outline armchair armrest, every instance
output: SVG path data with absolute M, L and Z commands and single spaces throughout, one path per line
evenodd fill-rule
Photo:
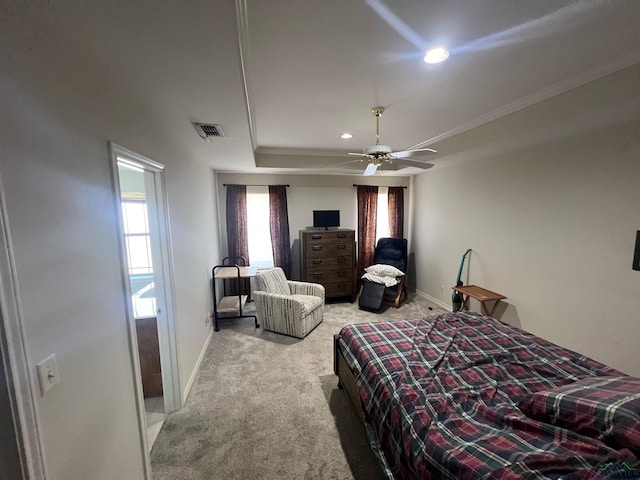
M 325 293 L 325 287 L 320 284 L 307 282 L 292 281 L 288 281 L 289 286 L 292 294 L 310 295 L 314 296 L 321 297 L 324 305 Z

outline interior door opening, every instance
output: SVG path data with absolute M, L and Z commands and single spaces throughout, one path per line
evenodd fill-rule
M 124 255 L 124 269 L 127 280 L 130 330 L 132 334 L 132 349 L 137 359 L 134 363 L 139 375 L 144 403 L 144 419 L 148 452 L 150 451 L 167 414 L 181 407 L 181 396 L 179 388 L 175 334 L 172 311 L 170 245 L 163 186 L 163 166 L 119 147 L 114 147 L 120 199 L 121 227 Z
M 149 450 L 151 449 L 163 424 L 165 416 L 162 376 L 158 330 L 157 303 L 154 277 L 160 273 L 154 271 L 149 216 L 149 207 L 145 185 L 150 183 L 148 177 L 152 173 L 120 160 L 118 164 L 121 195 L 121 206 L 128 276 L 131 292 L 131 302 L 135 324 L 142 385 L 145 407 L 145 418 Z
M 15 406 L 11 405 L 16 401 L 12 399 L 10 381 L 6 374 L 8 366 L 3 353 L 0 357 L 0 446 L 0 465 L 2 468 L 3 475 L 7 475 L 6 478 L 23 479 L 28 477 L 24 472 L 20 456 L 19 434 L 16 423 L 15 412 Z M 5 344 L 3 332 L 0 327 L 0 354 L 5 352 Z M 4 324 L 2 304 L 0 302 L 0 325 Z

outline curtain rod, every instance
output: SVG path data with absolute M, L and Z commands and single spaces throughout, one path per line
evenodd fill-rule
M 225 184 L 227 183 L 223 184 L 224 187 L 231 186 L 283 186 L 287 187 L 291 186 L 289 184 L 281 185 L 275 185 L 257 184 L 248 185 L 240 184 Z
M 391 185 L 393 186 L 382 186 L 387 188 L 392 187 L 400 187 L 404 189 L 409 188 L 406 186 L 395 186 Z M 373 185 L 365 185 L 353 184 L 354 187 L 365 186 L 375 186 L 379 187 L 381 186 Z

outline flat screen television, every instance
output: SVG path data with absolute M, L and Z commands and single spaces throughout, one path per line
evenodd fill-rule
M 313 228 L 322 228 L 327 229 L 331 227 L 340 227 L 340 210 L 313 210 Z

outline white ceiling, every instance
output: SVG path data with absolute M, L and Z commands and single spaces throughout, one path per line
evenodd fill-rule
M 240 23 L 248 38 L 243 46 L 258 164 L 276 166 L 313 165 L 313 158 L 282 155 L 286 153 L 330 154 L 334 152 L 357 151 L 375 142 L 375 120 L 368 110 L 379 104 L 387 108 L 381 120 L 381 141 L 397 150 L 429 145 L 634 63 L 640 59 L 640 1 L 534 1 L 492 0 L 471 2 L 451 0 L 393 1 L 371 0 L 361 1 L 247 0 Z M 452 53 L 443 64 L 427 65 L 421 59 L 431 45 L 445 45 Z M 316 165 L 345 160 L 316 158 Z M 340 134 L 346 131 L 355 135 L 350 141 L 341 140 Z M 414 169 L 402 169 L 399 174 L 420 172 Z
M 381 119 L 381 142 L 396 150 L 438 144 L 472 128 L 640 61 L 640 1 L 636 0 L 393 0 L 197 0 L 175 1 L 44 2 L 27 0 L 8 4 L 9 21 L 21 21 L 42 47 L 29 54 L 50 75 L 67 76 L 75 82 L 94 81 L 95 88 L 131 98 L 148 116 L 148 124 L 218 170 L 252 172 L 299 172 L 346 173 L 362 172 L 364 165 L 356 163 L 333 170 L 325 167 L 348 160 L 343 154 L 375 143 L 375 120 L 369 110 L 378 104 L 387 108 Z M 191 121 L 221 123 L 227 137 L 205 142 L 192 129 Z M 427 47 L 439 43 L 449 48 L 451 55 L 443 64 L 427 65 L 421 60 Z M 411 167 L 395 171 L 402 175 L 422 172 Z M 447 160 L 442 151 L 434 160 L 438 167 Z M 339 138 L 344 130 L 353 134 L 351 141 Z

